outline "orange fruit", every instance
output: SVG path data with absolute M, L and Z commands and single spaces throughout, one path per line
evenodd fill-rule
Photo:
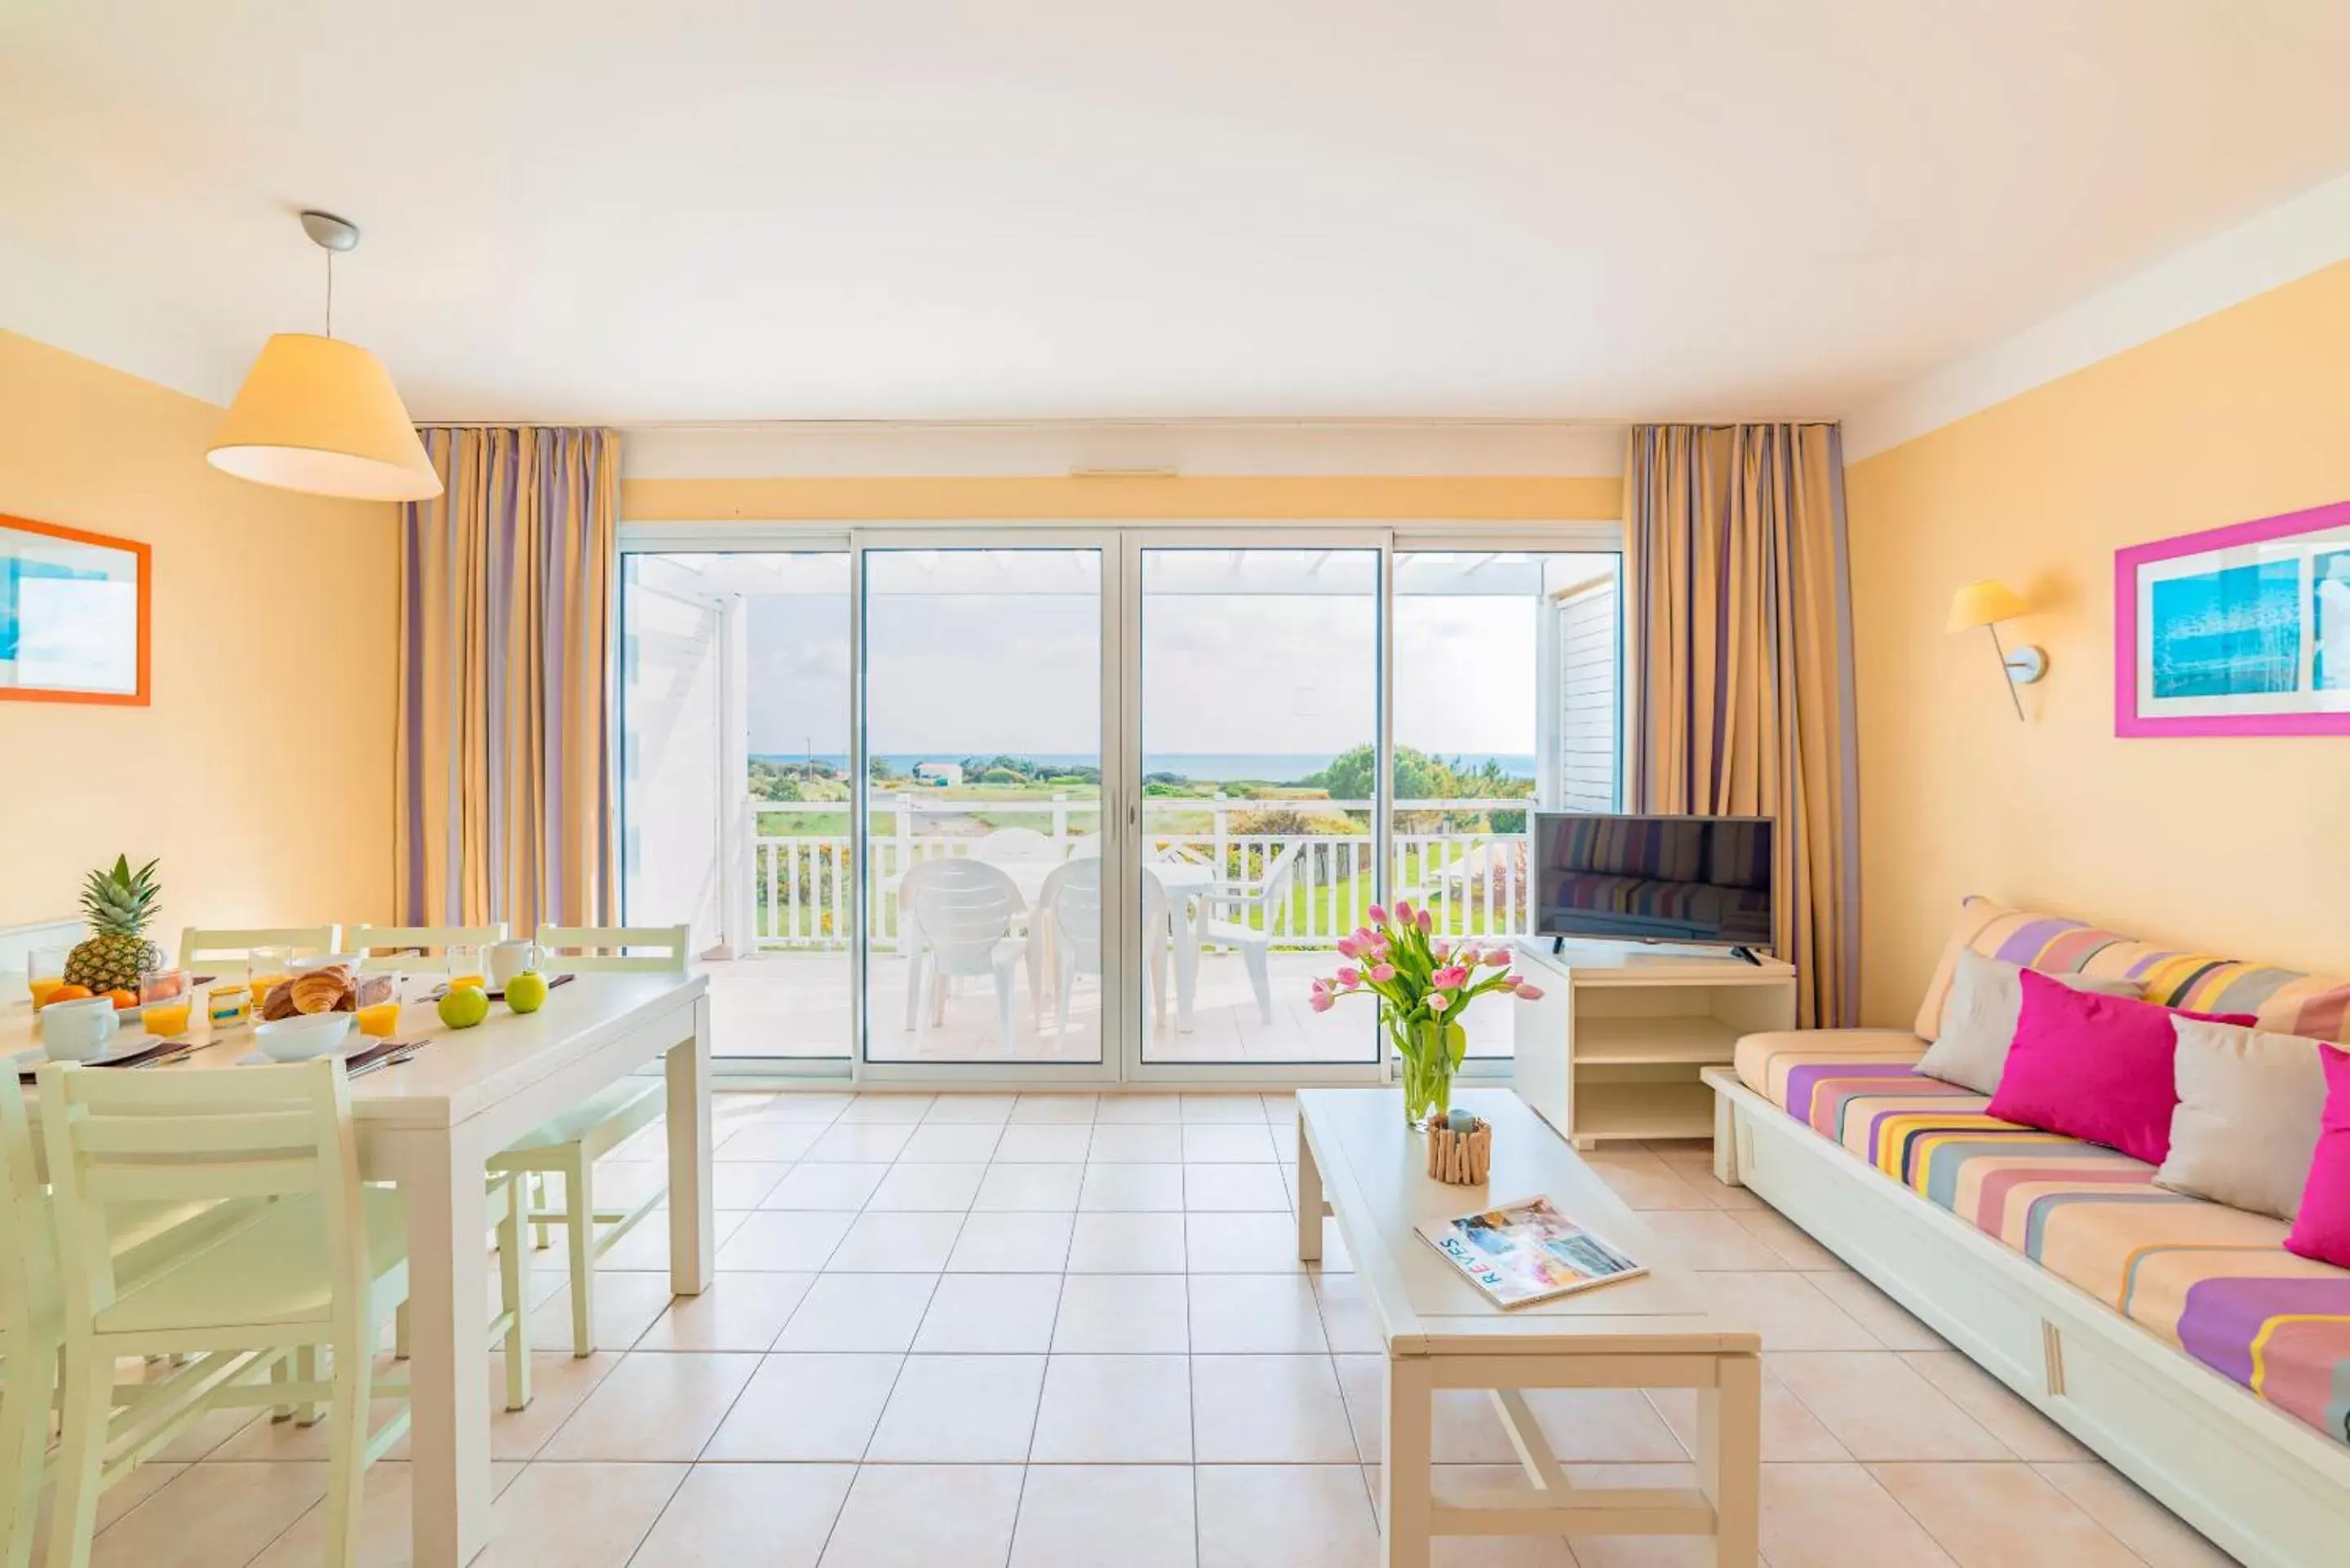
M 127 989 L 114 989 L 106 993 L 118 1011 L 132 1008 L 139 1005 L 139 999 L 136 992 Z
M 65 984 L 57 987 L 50 995 L 51 1002 L 87 999 L 94 995 L 89 988 L 77 984 Z

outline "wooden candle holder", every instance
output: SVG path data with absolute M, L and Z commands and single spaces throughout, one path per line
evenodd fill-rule
M 1456 1134 L 1442 1127 L 1430 1127 L 1427 1133 L 1429 1175 L 1440 1181 L 1455 1185 L 1482 1185 L 1487 1181 L 1490 1170 L 1492 1128 L 1490 1123 L 1481 1121 L 1469 1134 Z

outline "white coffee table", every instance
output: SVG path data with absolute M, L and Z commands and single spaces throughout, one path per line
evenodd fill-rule
M 1690 1535 L 1712 1537 L 1721 1568 L 1752 1568 L 1758 1560 L 1760 1335 L 1713 1315 L 1707 1292 L 1558 1136 L 1508 1090 L 1462 1091 L 1454 1100 L 1494 1125 L 1490 1185 L 1450 1187 L 1426 1176 L 1424 1142 L 1403 1125 L 1399 1090 L 1308 1089 L 1297 1093 L 1298 1252 L 1305 1261 L 1321 1256 L 1321 1215 L 1334 1215 L 1386 1343 L 1388 1367 L 1380 1507 L 1384 1560 L 1389 1568 L 1425 1568 L 1434 1535 Z M 1649 1267 L 1643 1278 L 1510 1311 L 1498 1307 L 1414 1231 L 1418 1222 L 1471 1212 L 1481 1205 L 1546 1195 L 1564 1212 Z M 1521 1389 L 1591 1388 L 1696 1388 L 1700 1407 L 1696 1488 L 1588 1489 L 1570 1485 L 1521 1394 Z M 1532 1488 L 1434 1494 L 1431 1468 L 1432 1396 L 1442 1388 L 1488 1389 Z

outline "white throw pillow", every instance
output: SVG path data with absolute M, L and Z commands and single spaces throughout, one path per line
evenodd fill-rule
M 2171 1121 L 2169 1154 L 2153 1179 L 2162 1188 L 2291 1221 L 2296 1215 L 2319 1140 L 2327 1090 L 2319 1041 L 2189 1019 L 2175 1019 L 2178 1044 L 2173 1068 L 2179 1099 Z
M 2022 1002 L 2021 967 L 1967 949 L 1957 955 L 1939 1034 L 1914 1070 L 1989 1096 L 1996 1093 L 2017 1028 Z M 2046 977 L 2076 991 L 2139 1000 L 2143 990 L 2136 981 L 2058 972 Z

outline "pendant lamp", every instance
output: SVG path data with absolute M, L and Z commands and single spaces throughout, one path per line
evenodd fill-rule
M 328 253 L 326 333 L 279 333 L 267 339 L 206 452 L 210 464 L 236 476 L 274 487 L 324 495 L 375 501 L 406 501 L 435 497 L 443 490 L 387 370 L 370 352 L 332 336 L 332 264 L 334 254 L 353 249 L 360 237 L 357 227 L 332 214 L 307 210 L 300 215 L 306 234 Z

